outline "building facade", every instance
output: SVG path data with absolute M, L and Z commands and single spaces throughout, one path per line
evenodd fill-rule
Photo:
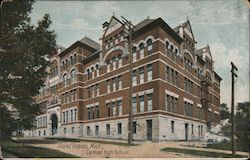
M 41 104 L 44 113 L 37 117 L 37 127 L 29 134 L 35 136 L 83 137 L 89 137 L 119 139 L 128 139 L 128 120 L 129 110 L 132 109 L 133 124 L 132 131 L 134 140 L 147 140 L 151 141 L 172 140 L 198 140 L 202 138 L 212 125 L 219 122 L 220 88 L 221 77 L 214 71 L 212 55 L 208 46 L 197 50 L 196 43 L 189 20 L 173 29 L 160 18 L 156 19 L 146 19 L 138 24 L 133 29 L 132 46 L 131 53 L 128 52 L 127 33 L 125 28 L 121 21 L 114 16 L 107 22 L 103 23 L 103 34 L 101 38 L 102 45 L 86 37 L 76 42 L 66 49 L 58 46 L 58 52 L 50 59 L 49 74 L 39 95 L 35 97 L 37 102 Z M 132 85 L 132 106 L 129 106 L 130 98 L 130 81 Z M 130 73 L 130 56 L 132 56 L 132 73 Z

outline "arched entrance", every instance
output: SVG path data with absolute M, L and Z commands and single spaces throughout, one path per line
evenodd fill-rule
M 58 123 L 58 119 L 56 114 L 54 112 L 51 116 L 51 130 L 52 128 L 51 132 L 52 130 L 52 135 L 58 134 L 57 133 Z

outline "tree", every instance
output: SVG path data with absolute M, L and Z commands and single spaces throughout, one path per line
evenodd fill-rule
M 229 119 L 230 118 L 229 107 L 228 109 L 227 104 L 223 103 L 220 105 L 220 112 L 221 120 Z
M 237 140 L 236 144 L 238 149 L 242 150 L 247 151 L 250 149 L 250 141 L 249 137 L 250 133 L 250 102 L 245 102 L 243 103 L 238 103 L 238 104 L 235 117 L 235 128 Z
M 15 1 L 8 3 L 3 3 L 2 9 L 1 30 L 0 63 L 0 131 L 2 134 L 6 134 L 4 128 L 12 122 L 7 121 L 3 121 L 6 114 L 5 114 L 7 106 L 11 106 L 16 112 L 18 112 L 20 123 L 24 129 L 29 129 L 33 126 L 35 117 L 40 112 L 40 108 L 34 101 L 33 97 L 38 94 L 40 88 L 43 84 L 42 78 L 46 76 L 47 72 L 45 70 L 48 64 L 46 57 L 54 52 L 55 46 L 55 34 L 53 30 L 50 30 L 50 26 L 52 22 L 49 15 L 47 13 L 36 25 L 32 25 L 29 14 L 31 13 L 34 1 Z

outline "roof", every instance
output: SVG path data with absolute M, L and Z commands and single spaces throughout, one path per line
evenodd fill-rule
M 149 28 L 157 26 L 159 26 L 172 37 L 175 38 L 178 43 L 181 43 L 183 41 L 181 37 L 161 18 L 156 18 L 158 19 L 146 19 L 143 21 L 139 23 L 134 27 L 134 31 L 137 33 L 143 32 Z
M 69 47 L 67 48 L 58 55 L 62 55 L 66 53 L 66 52 L 70 52 L 73 48 L 79 45 L 84 45 L 90 48 L 95 51 L 99 50 L 101 47 L 101 45 L 96 42 L 95 41 L 91 39 L 86 36 L 85 37 L 78 41 L 77 41 Z
M 213 70 L 215 77 L 219 79 L 220 82 L 222 79 L 215 71 L 214 71 Z
M 134 31 L 140 30 L 142 28 L 146 26 L 155 20 L 156 19 L 146 19 L 142 21 L 135 25 Z
M 189 23 L 188 20 L 187 21 L 179 25 L 172 29 L 176 32 L 179 31 L 180 26 L 181 27 L 184 27 Z
M 96 49 L 96 50 L 100 49 L 100 44 L 96 42 L 89 38 L 89 37 L 86 36 L 80 40 L 80 42 L 89 46 L 92 48 Z
M 56 44 L 56 48 L 55 46 L 56 49 L 61 49 L 61 51 L 64 51 L 66 48 L 60 45 Z

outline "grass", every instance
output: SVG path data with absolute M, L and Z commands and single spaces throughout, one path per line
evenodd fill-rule
M 208 148 L 220 149 L 225 150 L 231 150 L 231 142 L 223 141 L 223 142 L 215 144 L 208 144 L 207 147 Z M 242 143 L 244 142 L 240 142 L 238 140 L 236 143 L 236 149 L 239 151 L 248 152 L 248 149 L 249 145 L 247 139 L 246 142 Z
M 26 144 L 19 143 L 13 140 L 2 140 L 1 142 L 0 140 L 0 144 L 2 148 L 2 150 L 6 152 L 21 158 L 78 158 L 78 157 L 73 155 L 61 152 L 56 150 L 44 148 L 31 146 Z
M 115 145 L 128 146 L 135 146 L 139 144 L 135 144 L 129 145 L 128 143 L 120 142 L 109 141 L 95 140 L 82 139 L 72 138 L 58 138 L 50 137 L 45 139 L 54 140 L 60 141 L 75 142 L 90 142 L 94 143 L 107 144 Z
M 233 156 L 233 155 L 225 153 L 221 153 L 208 151 L 195 150 L 189 149 L 171 148 L 168 147 L 166 148 L 161 149 L 161 151 L 170 152 L 179 153 L 191 155 L 204 157 L 219 158 L 244 158 L 244 156 L 238 155 Z

